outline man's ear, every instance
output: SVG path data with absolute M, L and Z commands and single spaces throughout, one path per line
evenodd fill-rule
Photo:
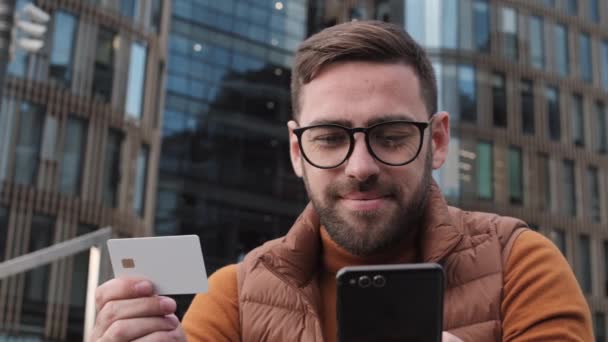
M 291 120 L 287 123 L 288 128 L 290 151 L 290 155 L 292 166 L 296 175 L 301 179 L 303 172 L 302 167 L 302 159 L 301 152 L 299 146 L 297 137 L 293 131 L 293 129 L 298 128 L 298 124 L 295 121 Z
M 433 117 L 431 124 L 431 139 L 433 152 L 432 169 L 437 169 L 441 167 L 445 161 L 447 157 L 450 138 L 450 131 L 449 112 L 438 112 Z

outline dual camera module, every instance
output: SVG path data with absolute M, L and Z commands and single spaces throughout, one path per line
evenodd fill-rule
M 351 278 L 348 283 L 352 286 L 357 285 L 362 288 L 367 288 L 371 286 L 378 288 L 384 287 L 386 284 L 386 278 L 381 275 L 376 275 L 372 277 L 365 275 L 363 275 L 357 278 Z

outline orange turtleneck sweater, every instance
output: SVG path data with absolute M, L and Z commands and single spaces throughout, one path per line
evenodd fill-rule
M 568 263 L 557 248 L 542 235 L 532 231 L 526 231 L 519 236 L 513 245 L 505 266 L 504 281 L 504 293 L 501 309 L 503 320 L 503 341 L 592 341 L 591 319 L 588 306 Z M 183 320 L 183 327 L 190 342 L 199 341 L 241 341 L 240 332 L 236 265 L 229 265 L 215 272 L 209 279 L 209 293 L 197 295 L 193 301 Z M 322 313 L 322 325 L 325 341 L 332 342 L 336 340 L 336 272 L 344 266 L 351 265 L 416 262 L 417 252 L 414 246 L 400 246 L 394 250 L 375 257 L 363 259 L 350 254 L 334 243 L 329 237 L 327 232 L 322 227 L 321 232 L 323 250 L 323 269 L 319 275 L 319 284 L 323 302 Z

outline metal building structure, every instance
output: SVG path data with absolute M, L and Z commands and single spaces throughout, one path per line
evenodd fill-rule
M 168 21 L 171 2 L 159 0 L 140 1 L 96 0 L 39 0 L 33 2 L 51 16 L 42 49 L 34 54 L 16 50 L 7 68 L 0 113 L 0 262 L 109 226 L 114 227 L 114 237 L 152 235 L 162 110 Z M 82 340 L 88 264 L 88 253 L 84 252 L 0 281 L 0 339 L 71 341 Z M 15 7 L 17 11 L 30 1 L 18 0 Z M 109 278 L 109 270 L 104 268 L 100 279 Z

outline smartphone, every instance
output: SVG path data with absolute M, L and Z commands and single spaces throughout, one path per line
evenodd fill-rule
M 144 278 L 152 282 L 155 288 L 156 293 L 160 295 L 171 295 L 205 293 L 208 288 L 208 280 L 199 238 L 196 234 L 175 236 L 111 239 L 107 241 L 108 250 L 115 277 L 132 276 Z
M 338 340 L 342 342 L 389 341 L 440 342 L 442 334 L 443 313 L 444 275 L 441 265 L 433 263 L 384 265 L 368 266 L 355 266 L 342 268 L 337 274 L 337 312 Z

